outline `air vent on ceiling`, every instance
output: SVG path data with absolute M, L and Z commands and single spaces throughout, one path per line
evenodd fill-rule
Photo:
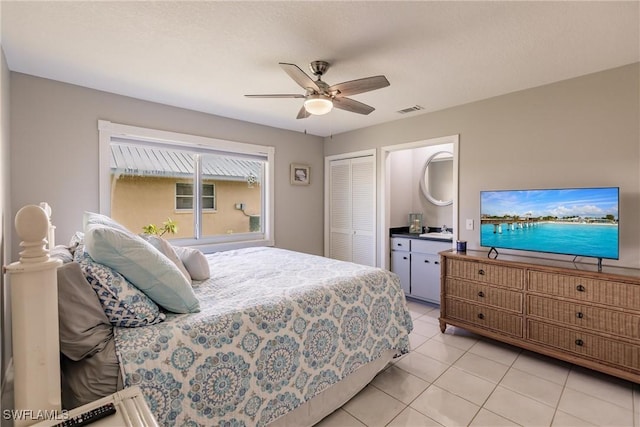
M 418 105 L 414 105 L 414 106 L 399 110 L 397 112 L 401 114 L 405 114 L 410 113 L 416 111 L 422 110 L 425 108 L 423 107 Z

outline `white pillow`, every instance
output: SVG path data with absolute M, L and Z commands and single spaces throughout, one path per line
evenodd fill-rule
M 141 237 L 147 241 L 172 261 L 190 283 L 192 279 L 188 271 L 173 247 L 169 242 L 164 239 L 157 236 L 151 235 L 141 235 Z
M 122 225 L 108 216 L 92 212 L 85 211 L 83 215 L 83 232 L 87 230 L 88 226 L 93 225 L 103 225 L 123 231 L 130 232 L 127 228 Z
M 208 262 L 203 253 L 199 250 L 187 247 L 173 246 L 175 251 L 181 260 L 193 280 L 202 281 L 210 278 L 210 270 Z
M 85 232 L 85 247 L 90 256 L 97 262 L 108 266 L 117 271 L 159 305 L 170 311 L 178 313 L 196 312 L 200 310 L 199 303 L 193 292 L 190 284 L 174 263 L 149 243 L 135 234 L 100 224 L 89 224 Z

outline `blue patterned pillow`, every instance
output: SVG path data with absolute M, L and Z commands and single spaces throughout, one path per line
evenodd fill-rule
M 95 262 L 84 249 L 81 245 L 74 253 L 74 261 L 78 262 L 88 282 L 97 294 L 107 317 L 114 326 L 127 327 L 136 327 L 154 324 L 163 321 L 166 316 L 152 300 L 129 282 L 119 273 L 107 266 Z

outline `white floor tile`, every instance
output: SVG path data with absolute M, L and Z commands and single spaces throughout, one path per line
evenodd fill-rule
M 413 350 L 417 349 L 419 347 L 431 338 L 411 332 L 409 335 L 410 349 Z
M 403 358 L 394 365 L 399 368 L 424 380 L 430 383 L 436 379 L 445 371 L 449 368 L 449 365 L 428 357 L 416 352 L 412 352 Z
M 326 417 L 319 423 L 314 426 L 319 427 L 366 427 L 366 425 L 362 423 L 355 418 L 351 415 L 342 409 L 338 409 L 330 415 Z
M 466 334 L 462 329 L 449 326 L 446 330 L 444 334 L 443 333 L 433 336 L 432 340 L 433 339 L 458 348 L 466 351 L 478 342 L 478 337 L 474 335 Z
M 369 385 L 343 406 L 343 409 L 366 425 L 371 427 L 378 426 L 384 426 L 389 422 L 406 407 L 406 405 L 371 385 Z
M 494 383 L 498 383 L 510 367 L 471 353 L 466 352 L 461 358 L 457 360 L 453 366 L 457 367 L 475 375 L 488 380 Z
M 523 351 L 518 357 L 513 364 L 512 367 L 531 374 L 564 386 L 572 365 L 565 362 L 561 361 L 545 356 L 527 351 Z
M 555 412 L 555 408 L 543 404 L 530 398 L 500 386 L 498 386 L 494 391 L 484 406 L 487 410 L 491 411 L 516 423 L 526 426 L 549 426 L 553 418 Z
M 464 426 L 468 425 L 479 411 L 480 407 L 466 400 L 436 386 L 432 385 L 415 400 L 410 406 L 430 418 L 445 426 Z
M 623 407 L 633 411 L 633 384 L 629 382 L 583 368 L 574 367 L 569 374 L 566 384 L 567 387 Z
M 563 387 L 560 385 L 517 369 L 511 368 L 507 373 L 500 383 L 500 385 L 511 390 L 529 397 L 549 406 L 556 407 L 562 393 Z
M 409 310 L 410 311 L 421 314 L 421 315 L 431 311 L 435 309 L 436 308 L 435 306 L 420 302 L 415 301 L 410 299 L 407 299 L 407 306 Z
M 439 326 L 436 325 L 430 322 L 421 320 L 423 318 L 419 318 L 413 321 L 413 325 L 414 327 L 412 333 L 418 334 L 430 338 L 436 335 L 441 334 Z
M 452 364 L 464 354 L 464 350 L 452 346 L 436 340 L 430 339 L 416 349 L 416 351 L 427 356 L 445 363 Z
M 633 412 L 622 407 L 567 387 L 564 390 L 558 406 L 559 410 L 596 425 L 607 426 L 629 426 L 633 425 Z
M 478 427 L 498 427 L 519 426 L 519 424 L 498 415 L 485 409 L 481 409 L 469 426 Z
M 371 384 L 377 388 L 406 404 L 410 403 L 431 384 L 395 366 L 392 366 L 379 374 L 375 377 Z
M 496 362 L 511 366 L 522 350 L 509 345 L 500 343 L 490 340 L 483 340 L 478 341 L 478 342 L 468 350 L 471 353 L 487 358 Z
M 558 410 L 555 415 L 552 423 L 552 427 L 595 427 L 595 425 L 566 413 Z
M 435 385 L 441 388 L 467 400 L 477 405 L 482 406 L 495 388 L 496 384 L 476 376 L 454 367 L 451 367 L 434 382 Z
M 433 420 L 417 411 L 409 407 L 407 407 L 386 426 L 389 427 L 441 427 L 442 425 Z
M 634 426 L 636 427 L 640 427 L 640 384 L 636 384 L 634 387 Z

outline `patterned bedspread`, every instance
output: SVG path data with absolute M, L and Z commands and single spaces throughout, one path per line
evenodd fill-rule
M 194 314 L 182 315 L 171 314 L 160 324 L 135 328 L 114 328 L 117 351 L 126 385 L 140 385 L 153 412 L 161 424 L 172 426 L 222 425 L 233 426 L 265 425 L 293 409 L 380 355 L 383 350 L 394 349 L 399 353 L 408 352 L 408 334 L 413 326 L 397 277 L 384 270 L 273 248 L 251 248 L 208 255 L 212 278 L 193 285 L 203 311 Z

